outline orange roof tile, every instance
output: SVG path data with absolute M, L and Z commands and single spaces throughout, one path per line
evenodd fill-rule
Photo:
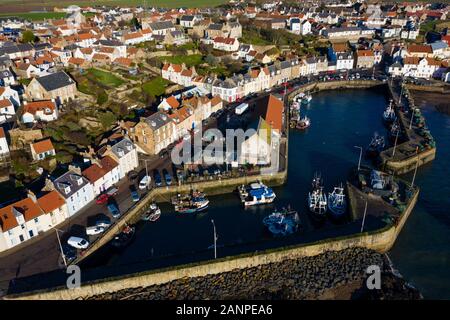
M 92 165 L 83 171 L 82 174 L 83 175 L 92 183 L 96 182 L 98 180 L 103 177 L 106 173 L 98 164 L 92 164 Z
M 25 221 L 29 221 L 43 214 L 43 213 L 36 203 L 34 203 L 30 198 L 26 198 L 6 207 L 0 209 L 0 224 L 3 232 L 10 230 L 18 226 L 18 224 L 15 216 L 14 211 L 15 210 L 21 213 L 24 217 Z
M 45 100 L 43 101 L 36 101 L 27 103 L 24 107 L 24 113 L 28 113 L 35 114 L 39 111 L 43 111 L 44 113 L 49 109 L 51 110 L 50 114 L 53 113 L 53 112 L 56 108 L 55 102 L 53 102 L 50 100 Z
M 45 139 L 45 140 L 38 142 L 32 144 L 31 146 L 37 154 L 40 154 L 54 149 L 53 145 L 50 139 Z
M 12 105 L 11 101 L 7 99 L 3 99 L 1 100 L 0 101 L 0 108 L 11 107 Z
M 4 130 L 1 126 L 0 129 L 0 138 L 5 138 L 6 137 L 5 134 Z
M 56 209 L 60 208 L 65 204 L 65 200 L 64 199 L 57 191 L 54 190 L 37 199 L 37 203 L 44 213 L 50 213 Z

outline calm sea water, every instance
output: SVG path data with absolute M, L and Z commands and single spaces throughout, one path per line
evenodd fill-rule
M 162 205 L 163 214 L 157 223 L 139 223 L 136 240 L 124 251 L 119 254 L 112 254 L 106 250 L 95 255 L 86 262 L 90 266 L 110 266 L 99 269 L 105 277 L 105 270 L 110 269 L 111 274 L 123 271 L 129 272 L 142 270 L 144 263 L 149 267 L 158 267 L 212 257 L 213 232 L 211 219 L 214 219 L 218 235 L 218 255 L 221 256 L 310 240 L 333 235 L 334 230 L 347 230 L 345 226 L 327 224 L 316 231 L 305 215 L 307 195 L 315 172 L 321 172 L 327 192 L 335 185 L 344 182 L 349 170 L 358 163 L 359 151 L 355 146 L 367 147 L 374 132 L 387 134 L 381 120 L 381 115 L 388 101 L 385 90 L 373 90 L 349 90 L 322 92 L 315 95 L 309 107 L 303 110 L 312 120 L 312 126 L 305 132 L 291 131 L 289 150 L 289 172 L 287 185 L 275 189 L 277 197 L 275 205 L 246 210 L 242 208 L 236 194 L 229 194 L 210 198 L 211 202 L 208 212 L 196 216 L 176 215 L 168 204 Z M 450 200 L 449 165 L 450 147 L 450 117 L 440 114 L 430 106 L 424 106 L 424 113 L 439 150 L 435 161 L 419 170 L 416 182 L 421 188 L 420 200 L 403 230 L 390 255 L 395 265 L 408 280 L 422 291 L 426 298 L 450 298 L 450 248 L 449 219 Z M 289 204 L 301 213 L 305 230 L 296 237 L 274 240 L 267 232 L 261 222 L 262 218 L 270 213 L 275 206 L 281 207 Z

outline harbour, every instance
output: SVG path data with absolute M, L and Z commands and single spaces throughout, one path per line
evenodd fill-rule
M 292 131 L 290 137 L 290 158 L 297 162 L 290 161 L 289 178 L 284 186 L 273 188 L 278 197 L 274 204 L 244 210 L 236 193 L 209 197 L 210 203 L 208 211 L 194 216 L 176 214 L 170 205 L 164 203 L 160 206 L 163 213 L 156 223 L 139 222 L 137 226 L 137 236 L 134 242 L 119 255 L 100 250 L 81 267 L 92 269 L 91 276 L 95 278 L 95 267 L 102 266 L 105 277 L 122 272 L 130 272 L 153 268 L 159 268 L 175 264 L 193 262 L 198 259 L 208 259 L 212 257 L 212 235 L 211 218 L 215 221 L 218 233 L 218 253 L 220 257 L 252 251 L 320 240 L 329 237 L 357 233 L 361 226 L 361 220 L 353 224 L 342 223 L 338 224 L 328 220 L 318 228 L 306 215 L 307 209 L 307 197 L 312 177 L 317 170 L 322 172 L 327 192 L 331 192 L 334 186 L 344 181 L 358 161 L 358 151 L 354 146 L 367 146 L 371 135 L 375 131 L 386 133 L 381 118 L 382 113 L 388 102 L 388 98 L 382 90 L 350 90 L 341 92 L 338 97 L 332 92 L 317 93 L 307 111 L 318 125 L 303 132 Z M 262 220 L 276 208 L 280 208 L 289 204 L 300 213 L 300 219 L 305 222 L 305 228 L 295 235 L 280 239 L 275 239 L 265 230 Z M 369 219 L 365 221 L 365 230 L 369 231 L 384 227 L 378 220 Z M 345 122 L 350 120 L 346 116 L 351 115 L 352 123 L 365 125 L 348 130 Z M 374 114 L 380 115 L 378 121 L 370 121 Z M 363 165 L 371 163 L 366 159 L 362 159 Z M 348 104 L 348 99 L 352 99 L 352 105 Z M 421 180 L 418 174 L 417 181 Z

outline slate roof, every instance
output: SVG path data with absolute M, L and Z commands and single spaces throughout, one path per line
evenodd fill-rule
M 149 24 L 150 28 L 153 30 L 162 30 L 167 29 L 174 28 L 174 26 L 172 22 L 170 21 L 160 21 L 158 22 L 154 22 Z
M 123 152 L 124 156 L 135 149 L 135 147 L 134 145 L 129 139 L 125 138 L 123 139 L 111 147 L 111 151 L 120 159 L 121 158 L 120 153 Z
M 145 121 L 149 126 L 152 130 L 156 130 L 162 127 L 171 121 L 171 120 L 165 113 L 161 112 L 157 112 L 153 114 L 145 119 Z
M 67 199 L 69 198 L 79 190 L 89 183 L 89 181 L 85 178 L 84 177 L 73 172 L 69 171 L 63 175 L 58 178 L 54 180 L 54 185 L 57 191 L 59 191 L 62 196 Z M 70 191 L 66 194 L 64 189 L 67 185 L 70 187 Z M 81 184 L 78 184 L 78 179 L 80 179 Z
M 45 76 L 37 78 L 36 79 L 42 86 L 47 91 L 51 91 L 68 86 L 69 85 L 74 84 L 74 80 L 67 75 L 64 71 L 60 71 L 60 72 L 55 73 Z

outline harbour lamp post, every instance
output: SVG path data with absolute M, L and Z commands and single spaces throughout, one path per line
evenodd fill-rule
M 360 150 L 360 152 L 358 164 L 358 171 L 360 171 L 360 167 L 361 163 L 362 155 L 363 148 L 360 146 L 354 146 L 355 148 L 359 148 Z
M 67 268 L 67 263 L 64 251 L 63 251 L 59 235 L 58 231 L 59 232 L 63 232 L 63 231 L 56 228 L 54 228 L 55 232 L 56 232 L 57 238 L 61 253 L 65 267 Z
M 365 220 L 366 215 L 367 211 L 367 199 L 365 203 L 365 208 L 363 218 L 360 232 L 362 233 L 363 231 Z
M 217 237 L 215 224 L 213 219 L 211 219 L 211 222 L 213 226 L 214 243 L 214 258 L 217 259 Z
M 396 149 L 398 138 L 400 130 L 399 128 L 398 131 L 397 131 L 394 145 L 392 155 L 392 157 L 394 157 Z

